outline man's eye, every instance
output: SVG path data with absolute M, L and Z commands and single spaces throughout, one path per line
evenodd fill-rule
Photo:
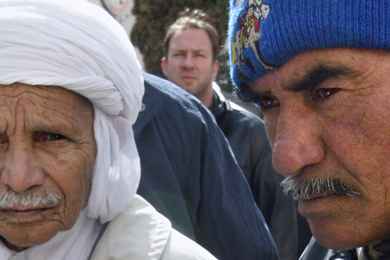
M 56 141 L 64 139 L 65 137 L 59 134 L 58 134 L 51 133 L 47 134 L 47 139 L 51 141 Z
M 37 133 L 35 137 L 36 141 L 40 142 L 47 141 L 58 141 L 66 139 L 66 137 L 60 134 L 54 133 L 50 133 L 41 132 Z
M 340 90 L 339 88 L 321 88 L 316 91 L 314 98 L 315 100 L 318 99 L 324 99 L 329 97 Z
M 178 57 L 183 56 L 183 53 L 174 53 L 173 52 L 172 57 Z
M 274 98 L 269 96 L 262 96 L 261 98 L 260 96 L 258 103 L 261 109 L 264 110 L 269 109 L 273 107 L 278 105 L 278 103 L 277 99 Z

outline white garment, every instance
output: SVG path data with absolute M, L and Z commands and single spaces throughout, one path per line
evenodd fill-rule
M 100 229 L 102 225 L 97 221 L 87 217 L 85 209 L 80 214 L 74 226 L 70 230 L 58 233 L 50 240 L 46 243 L 29 248 L 20 252 L 16 252 L 9 249 L 0 241 L 0 260 L 50 260 L 54 259 L 58 260 L 67 259 L 72 260 L 74 259 L 87 259 L 91 251 Z M 77 248 L 78 257 L 76 258 L 72 255 L 72 250 L 69 250 L 70 247 Z M 87 241 L 81 243 L 81 240 Z
M 159 213 L 147 202 L 139 196 L 137 194 L 123 213 L 121 213 L 109 223 L 92 256 L 91 260 L 127 260 L 131 259 L 140 260 L 154 260 L 158 259 L 167 260 L 189 260 L 193 259 L 200 260 L 211 260 L 216 258 L 193 241 L 173 229 L 169 220 Z
M 366 260 L 366 259 L 363 253 L 363 248 L 361 247 L 357 248 L 356 249 L 358 260 Z
M 81 94 L 93 103 L 95 110 L 94 130 L 98 150 L 94 169 L 93 184 L 88 207 L 88 215 L 93 218 L 99 218 L 102 223 L 107 222 L 122 210 L 135 193 L 138 186 L 140 176 L 139 159 L 132 133 L 131 126 L 135 121 L 142 104 L 142 97 L 144 90 L 141 69 L 134 50 L 123 27 L 101 8 L 84 0 L 0 0 L 0 84 L 10 84 L 18 82 L 34 85 L 60 86 Z M 121 176 L 130 172 L 132 176 Z
M 123 210 L 135 194 L 140 178 L 140 162 L 133 135 L 132 126 L 136 119 L 141 106 L 144 89 L 141 68 L 133 48 L 124 29 L 106 12 L 101 8 L 84 0 L 0 0 L 0 84 L 7 85 L 17 82 L 33 85 L 59 86 L 83 95 L 91 101 L 94 107 L 94 133 L 97 146 L 97 153 L 93 172 L 92 187 L 87 207 L 80 216 L 72 230 L 57 233 L 49 242 L 30 249 L 18 255 L 18 259 L 35 259 L 28 256 L 30 251 L 37 252 L 38 259 L 59 259 L 82 260 L 86 259 L 86 248 L 92 248 L 93 239 L 97 234 L 96 227 L 112 219 Z M 0 255 L 9 253 L 6 248 L 0 246 Z M 42 248 L 50 247 L 50 255 L 46 255 Z M 62 246 L 49 246 L 55 242 Z

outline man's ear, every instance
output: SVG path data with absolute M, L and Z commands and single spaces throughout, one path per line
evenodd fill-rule
M 167 71 L 166 67 L 167 67 L 166 59 L 164 56 L 161 60 L 161 69 L 164 75 L 167 76 Z
M 213 79 L 215 79 L 218 73 L 219 69 L 219 61 L 217 60 L 215 60 L 213 64 L 213 72 L 212 76 L 213 74 Z

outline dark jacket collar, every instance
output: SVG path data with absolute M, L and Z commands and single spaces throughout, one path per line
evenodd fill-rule
M 213 99 L 211 107 L 209 107 L 209 109 L 212 113 L 216 119 L 217 119 L 222 116 L 228 111 L 231 111 L 232 109 L 230 103 L 224 96 L 218 86 L 214 86 L 213 91 Z

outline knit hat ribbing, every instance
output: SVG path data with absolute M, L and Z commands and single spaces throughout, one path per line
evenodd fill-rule
M 247 87 L 246 83 L 256 80 L 268 71 L 281 66 L 292 57 L 302 52 L 313 49 L 333 47 L 352 47 L 368 49 L 377 49 L 390 50 L 390 1 L 386 0 L 282 0 L 230 0 L 229 35 L 230 48 L 231 76 L 234 83 L 241 91 L 245 91 Z

